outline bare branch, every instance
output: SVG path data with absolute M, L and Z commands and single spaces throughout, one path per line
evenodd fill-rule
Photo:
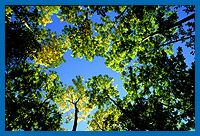
M 180 39 L 173 41 L 167 43 L 160 46 L 165 46 L 171 44 L 171 43 L 175 43 L 180 41 L 189 39 L 196 36 L 193 35 L 189 37 L 184 37 Z

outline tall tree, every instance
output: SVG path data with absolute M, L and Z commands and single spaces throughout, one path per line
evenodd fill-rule
M 38 69 L 41 67 L 36 67 L 32 64 L 28 63 L 21 63 L 17 66 L 13 67 L 7 71 L 5 78 L 5 116 L 6 122 L 5 126 L 5 130 L 22 130 L 26 131 L 41 130 L 52 131 L 61 130 L 62 114 L 58 112 L 58 108 L 56 104 L 51 102 L 53 95 L 59 92 L 59 91 L 55 89 L 59 89 L 58 87 L 54 88 L 54 86 L 50 83 L 54 82 L 58 85 L 58 77 L 54 78 L 50 78 L 55 75 L 53 73 L 47 74 L 43 71 Z
M 187 68 L 182 52 L 182 48 L 178 47 L 177 56 L 173 53 L 174 43 L 181 41 L 187 47 L 191 48 L 191 54 L 194 55 L 195 45 L 195 8 L 193 5 L 175 6 L 152 6 L 139 5 L 119 6 L 87 6 L 5 6 L 6 50 L 6 67 L 5 71 L 6 83 L 5 89 L 6 93 L 6 130 L 61 130 L 61 114 L 66 114 L 67 122 L 74 118 L 74 124 L 72 130 L 76 130 L 78 121 L 86 119 L 90 115 L 90 111 L 96 107 L 97 111 L 88 122 L 89 125 L 88 130 L 98 130 L 107 131 L 116 130 L 120 131 L 125 130 L 187 130 L 194 129 L 195 121 L 195 83 L 195 78 L 194 74 L 195 60 L 192 64 L 191 68 Z M 105 58 L 105 65 L 115 71 L 120 73 L 124 88 L 127 93 L 126 97 L 120 98 L 118 88 L 113 85 L 114 79 L 106 75 L 94 76 L 83 83 L 83 77 L 79 76 L 72 80 L 75 86 L 68 86 L 59 81 L 59 77 L 55 71 L 48 70 L 48 68 L 54 68 L 59 67 L 62 62 L 66 62 L 62 55 L 69 49 L 73 52 L 71 55 L 75 58 L 77 57 L 92 61 L 95 56 L 99 56 Z M 68 23 L 63 29 L 61 35 L 57 33 L 45 28 L 48 23 L 52 23 L 51 17 L 55 13 L 60 20 Z M 178 13 L 180 9 L 188 15 L 183 18 L 178 20 Z M 93 16 L 100 17 L 99 21 L 93 23 Z M 75 109 L 72 113 L 70 109 Z M 42 119 L 38 119 L 39 115 Z
M 194 63 L 192 63 L 192 67 L 190 69 L 186 70 L 187 65 L 184 61 L 185 58 L 183 56 L 181 47 L 179 47 L 178 51 L 176 56 L 172 55 L 169 59 L 166 54 L 163 50 L 158 53 L 155 58 L 151 58 L 153 63 L 148 65 L 146 64 L 135 67 L 128 67 L 127 71 L 123 71 L 124 88 L 128 94 L 122 99 L 119 99 L 116 93 L 113 92 L 113 88 L 111 82 L 100 76 L 89 80 L 88 88 L 91 88 L 90 93 L 91 99 L 98 99 L 91 101 L 95 104 L 99 106 L 99 110 L 95 113 L 91 121 L 89 121 L 89 130 L 100 130 L 104 131 L 115 130 L 127 130 L 131 131 L 140 130 L 144 131 L 161 130 L 188 130 L 195 129 L 195 88 L 194 75 L 195 77 L 194 68 Z M 114 98 L 109 97 L 111 93 L 115 93 Z M 147 62 L 149 58 L 145 56 Z M 104 119 L 99 117 L 104 115 Z M 137 61 L 140 62 L 141 60 Z
M 60 109 L 62 113 L 66 113 L 66 116 L 65 116 L 67 120 L 66 121 L 68 122 L 74 118 L 74 123 L 72 131 L 76 131 L 77 127 L 77 123 L 82 120 L 86 120 L 86 119 L 90 112 L 92 110 L 95 108 L 88 100 L 88 94 L 86 88 L 82 82 L 83 78 L 82 76 L 76 76 L 76 79 L 78 80 L 72 79 L 74 86 L 68 86 L 63 92 L 63 93 L 56 98 L 56 104 L 58 104 Z M 72 109 L 74 109 L 74 112 L 68 111 Z M 74 87 L 75 85 L 75 89 Z
M 54 68 L 60 66 L 61 63 L 65 61 L 63 57 L 64 53 L 68 49 L 69 45 L 68 38 L 62 35 L 58 35 L 57 32 L 53 32 L 52 33 L 50 29 L 43 28 L 47 24 L 52 22 L 50 14 L 51 15 L 53 15 L 53 13 L 58 13 L 59 9 L 60 9 L 59 6 L 7 6 L 6 8 L 8 11 L 6 17 L 6 25 L 11 23 L 9 22 L 12 15 L 13 20 L 16 20 L 13 22 L 19 26 L 21 31 L 24 32 L 28 33 L 32 37 L 27 37 L 28 39 L 23 39 L 26 41 L 31 43 L 33 38 L 35 43 L 36 42 L 41 45 L 35 46 L 38 48 L 33 48 L 28 46 L 32 44 L 27 44 L 27 48 L 33 52 L 29 52 L 27 50 L 24 52 L 28 53 L 29 57 L 36 62 L 34 63 L 37 64 L 43 65 L 49 68 L 53 67 Z M 20 37 L 25 37 L 24 35 L 17 35 Z M 15 29 L 17 28 L 16 26 Z
M 6 42 L 5 46 L 6 50 L 5 81 L 5 107 L 6 105 L 5 114 L 6 121 L 5 130 L 23 130 L 27 131 L 34 130 L 61 130 L 62 118 L 62 114 L 57 110 L 58 108 L 56 104 L 51 102 L 53 99 L 52 95 L 54 95 L 59 92 L 60 85 L 59 78 L 53 71 L 49 71 L 49 74 L 46 74 L 46 68 L 35 65 L 27 61 L 34 58 L 32 57 L 37 55 L 34 50 L 40 51 L 42 45 L 38 40 L 35 34 L 37 30 L 37 26 L 27 18 L 37 17 L 38 13 L 34 11 L 33 12 L 28 12 L 28 6 L 24 6 L 20 7 L 16 6 L 6 6 L 6 21 L 5 25 L 6 31 Z M 14 21 L 11 21 L 13 18 L 14 15 L 15 17 Z M 55 86 L 52 84 L 55 83 Z M 30 21 L 28 24 L 28 20 Z
M 147 59 L 145 60 L 151 59 L 152 63 L 147 64 L 135 67 L 129 67 L 133 70 L 128 70 L 124 76 L 124 87 L 128 93 L 127 98 L 132 100 L 133 102 L 139 98 L 140 100 L 139 104 L 133 104 L 129 107 L 132 109 L 132 116 L 137 118 L 132 118 L 132 122 L 139 122 L 142 124 L 135 124 L 131 130 L 189 130 L 194 129 L 195 113 L 194 111 L 195 107 L 195 97 L 194 67 L 194 63 L 192 63 L 192 67 L 190 69 L 186 70 L 187 65 L 184 61 L 185 58 L 183 56 L 181 47 L 179 47 L 176 57 L 173 54 L 169 59 L 166 53 L 162 50 L 155 58 L 143 56 Z M 138 109 L 143 112 L 136 117 Z M 134 94 L 132 90 L 137 90 Z M 143 107 L 143 110 L 139 109 Z M 140 119 L 139 121 L 136 119 Z

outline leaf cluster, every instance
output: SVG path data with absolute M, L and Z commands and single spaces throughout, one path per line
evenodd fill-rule
M 174 55 L 174 43 L 181 41 L 188 47 L 192 49 L 191 54 L 194 55 L 195 45 L 195 23 L 194 16 L 195 8 L 193 5 L 179 6 L 164 5 L 160 6 L 131 5 L 125 6 L 106 6 L 102 5 L 92 6 L 61 6 L 5 6 L 5 37 L 6 42 L 5 46 L 6 50 L 5 89 L 6 107 L 5 111 L 6 123 L 6 130 L 62 130 L 61 125 L 63 121 L 62 115 L 65 114 L 66 122 L 74 120 L 73 132 L 77 127 L 77 123 L 82 120 L 87 120 L 88 125 L 88 130 L 97 131 L 130 131 L 141 130 L 145 131 L 154 130 L 189 130 L 194 129 L 195 119 L 195 60 L 192 64 L 191 68 L 187 68 L 182 48 L 178 46 L 176 55 Z M 59 67 L 65 60 L 63 56 L 69 48 L 72 52 L 71 56 L 75 58 L 77 57 L 92 61 L 96 55 L 105 59 L 105 65 L 115 71 L 120 73 L 124 89 L 128 94 L 122 98 L 119 96 L 119 92 L 114 84 L 114 78 L 104 75 L 93 76 L 84 83 L 82 76 L 76 76 L 76 79 L 72 79 L 73 85 L 69 86 L 61 82 L 57 72 L 47 69 Z M 68 25 L 64 26 L 61 35 L 46 28 L 47 24 L 52 23 L 52 17 L 55 13 L 62 23 L 64 21 Z M 180 9 L 188 15 L 178 22 L 178 13 Z M 99 21 L 94 22 L 93 17 L 99 17 Z M 96 108 L 96 112 L 92 116 L 91 111 Z

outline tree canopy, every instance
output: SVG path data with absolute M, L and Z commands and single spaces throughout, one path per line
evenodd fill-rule
M 120 5 L 111 5 L 107 6 L 99 5 L 71 6 L 67 5 L 55 6 L 17 6 L 11 5 L 5 7 L 5 99 L 5 130 L 10 131 L 20 130 L 29 131 L 39 130 L 54 131 L 69 130 L 76 131 L 78 122 L 82 120 L 88 123 L 88 131 L 148 131 L 195 130 L 195 56 L 190 68 L 186 63 L 182 47 L 190 48 L 191 52 L 186 52 L 194 57 L 195 51 L 195 5 L 180 5 L 176 6 L 172 5 Z M 94 56 L 104 57 L 106 66 L 116 72 L 120 73 L 124 89 L 128 94 L 122 98 L 119 95 L 119 91 L 114 83 L 115 79 L 103 73 L 99 75 L 95 75 L 85 81 L 81 75 L 76 75 L 76 79 L 72 79 L 73 85 L 69 85 L 60 80 L 59 76 L 54 69 L 67 61 L 63 57 L 67 50 L 72 50 L 71 56 L 75 58 L 84 58 L 88 61 L 94 61 Z M 54 32 L 46 28 L 47 24 L 52 23 L 52 16 L 56 15 L 62 23 L 63 21 L 67 23 L 63 28 L 61 33 Z M 74 123 L 72 128 L 62 128 L 63 123 L 69 123 L 72 119 Z M 179 19 L 178 12 L 180 12 L 188 14 L 183 18 Z M 174 53 L 174 43 L 182 42 Z M 99 21 L 94 22 L 94 17 L 99 18 Z

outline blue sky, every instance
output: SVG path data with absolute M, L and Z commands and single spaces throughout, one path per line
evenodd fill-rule
M 1 80 L 0 85 L 1 83 L 2 90 L 4 90 L 5 82 L 5 49 L 5 36 L 5 21 L 4 23 L 5 15 L 5 5 L 46 5 L 50 4 L 54 5 L 79 4 L 91 4 L 95 5 L 99 4 L 103 5 L 104 4 L 119 4 L 129 4 L 133 5 L 144 4 L 148 5 L 157 4 L 163 5 L 170 4 L 180 4 L 178 5 L 185 4 L 195 4 L 196 8 L 196 11 L 199 11 L 200 7 L 200 4 L 198 0 L 183 0 L 179 1 L 171 0 L 165 0 L 161 1 L 155 0 L 148 1 L 150 0 L 136 0 L 132 1 L 110 0 L 103 0 L 99 1 L 83 0 L 85 1 L 77 0 L 70 1 L 68 0 L 56 0 L 58 1 L 52 0 L 47 1 L 35 0 L 17 0 L 19 1 L 13 0 L 1 0 L 0 3 L 1 8 L 0 9 L 0 14 L 1 22 L 0 20 L 1 28 L 1 38 L 0 36 L 1 44 L 3 46 L 0 46 L 1 50 L 1 58 L 0 62 L 1 66 Z M 50 132 L 52 131 L 46 132 L 5 132 L 5 99 L 5 91 L 0 91 L 0 95 L 2 96 L 0 100 L 1 104 L 1 109 L 0 116 L 1 114 L 0 125 L 0 131 L 1 135 L 14 136 L 12 135 L 18 136 L 25 135 L 25 136 L 29 135 L 30 136 L 41 135 L 45 136 L 64 135 L 93 135 L 98 136 L 105 135 L 103 136 L 112 135 L 118 136 L 121 135 L 141 135 L 146 136 L 153 135 L 151 136 L 160 135 L 170 136 L 173 135 L 187 135 L 185 136 L 193 135 L 191 136 L 196 135 L 199 133 L 199 129 L 198 129 L 200 125 L 199 122 L 199 99 L 197 99 L 196 100 L 196 131 L 194 132 L 188 132 L 184 131 L 180 132 L 171 132 L 169 131 L 163 132 L 158 131 L 142 132 L 91 132 Z M 195 49 L 196 55 L 195 54 L 196 58 L 195 74 L 198 75 L 200 70 L 199 69 L 199 46 L 196 46 L 196 51 Z M 199 91 L 199 76 L 196 76 L 196 83 L 195 90 L 196 90 L 195 94 L 197 98 L 200 96 Z M 199 41 L 198 37 L 200 28 L 199 29 L 200 26 L 196 25 L 196 43 L 200 42 Z M 195 12 L 196 18 L 195 23 L 199 24 L 200 21 L 198 17 L 200 12 Z M 55 27 L 55 29 L 59 29 L 56 26 Z M 68 127 L 72 129 L 72 126 Z M 190 58 L 189 55 L 188 58 Z
M 85 81 L 89 78 L 92 78 L 92 76 L 98 76 L 99 74 L 106 75 L 106 74 L 115 79 L 115 83 L 118 87 L 117 89 L 120 93 L 120 98 L 122 98 L 126 95 L 126 91 L 123 88 L 123 83 L 120 78 L 120 73 L 117 73 L 110 68 L 107 68 L 105 64 L 104 65 L 105 60 L 101 57 L 97 57 L 95 56 L 93 61 L 89 61 L 84 59 L 80 59 L 77 57 L 76 59 L 71 56 L 71 50 L 67 50 L 67 51 L 64 55 L 66 62 L 61 64 L 59 68 L 51 69 L 57 71 L 59 76 L 60 76 L 61 81 L 67 85 L 67 86 L 72 85 L 73 85 L 72 80 L 74 77 L 74 80 L 77 75 L 80 75 L 84 77 Z M 65 22 L 60 22 L 55 13 L 52 17 L 53 23 L 47 24 L 46 28 L 50 28 L 53 33 L 55 31 L 59 34 L 61 34 L 62 30 L 67 23 Z M 174 50 L 175 54 L 178 51 L 176 50 L 178 46 L 184 47 L 183 48 L 183 53 L 186 59 L 186 62 L 189 67 L 191 66 L 191 62 L 193 62 L 194 58 L 194 56 L 190 55 L 190 49 L 185 46 L 180 42 L 174 44 Z M 86 122 L 80 121 L 82 122 L 78 123 L 77 129 L 78 131 L 82 131 L 86 130 L 87 126 Z M 190 15 L 191 14 L 188 15 L 184 12 L 179 9 L 178 15 L 179 17 L 178 21 Z M 100 23 L 100 16 L 94 15 L 92 16 L 94 17 L 90 17 L 91 19 L 94 23 L 96 22 Z M 68 124 L 64 124 L 63 127 L 67 129 L 72 130 L 73 124 L 73 120 Z M 114 13 L 110 13 L 107 15 L 110 15 L 112 21 L 113 17 L 117 14 Z M 63 118 L 65 115 L 64 113 Z
M 105 64 L 104 65 L 105 60 L 101 57 L 97 57 L 95 56 L 93 61 L 89 61 L 84 59 L 84 56 L 81 60 L 77 57 L 76 59 L 71 56 L 71 50 L 67 50 L 67 51 L 64 55 L 66 62 L 61 64 L 60 67 L 53 69 L 53 70 L 57 71 L 61 81 L 65 83 L 67 85 L 73 85 L 72 81 L 73 77 L 75 80 L 76 75 L 80 75 L 84 77 L 85 81 L 89 78 L 92 78 L 92 76 L 98 76 L 99 74 L 106 75 L 106 74 L 115 79 L 115 83 L 118 87 L 119 92 L 121 97 L 125 96 L 126 94 L 125 90 L 123 88 L 123 84 L 120 79 L 120 73 L 117 73 L 110 68 L 107 68 Z M 52 32 L 57 31 L 58 35 L 59 34 L 63 31 L 62 30 L 67 23 L 65 22 L 60 22 L 58 18 L 57 19 L 56 14 L 54 14 L 52 18 L 53 22 L 53 23 L 47 25 L 46 27 L 51 29 Z M 78 123 L 77 129 L 78 131 L 82 131 L 86 130 L 87 126 L 86 122 L 80 121 L 82 122 Z M 70 129 L 71 131 L 73 126 L 73 122 L 72 120 L 69 124 L 65 124 L 64 127 Z M 98 16 L 94 16 L 92 17 L 94 22 L 99 21 L 99 17 Z
M 65 53 L 64 57 L 66 61 L 66 62 L 61 64 L 60 67 L 53 69 L 53 70 L 57 71 L 59 76 L 60 76 L 61 81 L 65 83 L 67 85 L 73 85 L 72 80 L 74 78 L 78 75 L 80 75 L 84 77 L 85 81 L 93 76 L 97 76 L 100 74 L 104 75 L 106 74 L 115 79 L 115 83 L 118 87 L 118 91 L 120 92 L 120 96 L 121 98 L 127 94 L 123 88 L 123 84 L 121 80 L 120 79 L 120 73 L 117 73 L 109 68 L 108 69 L 104 63 L 106 61 L 102 58 L 100 57 L 94 57 L 94 60 L 90 62 L 84 59 L 75 58 L 71 57 L 71 51 L 69 50 Z M 47 24 L 46 28 L 50 28 L 52 32 L 57 31 L 58 35 L 59 34 L 63 31 L 62 30 L 67 23 L 65 22 L 60 22 L 60 20 L 56 17 L 55 13 L 52 18 L 53 22 L 54 23 L 48 24 Z M 179 46 L 183 47 L 183 52 L 186 59 L 185 61 L 189 67 L 191 66 L 191 62 L 193 62 L 194 58 L 194 56 L 190 55 L 190 49 L 184 46 L 182 46 L 182 42 L 177 42 L 179 43 L 174 44 L 174 52 L 178 51 L 175 49 Z M 80 121 L 82 122 L 78 123 L 77 130 L 80 131 L 84 131 L 87 127 L 87 126 L 86 122 Z M 177 20 L 180 20 L 188 16 L 187 14 L 182 11 L 183 12 L 178 12 L 179 19 Z M 68 124 L 63 125 L 64 128 L 72 130 L 73 125 L 73 121 L 72 121 Z M 99 15 L 98 17 L 97 15 L 92 17 L 92 21 L 95 22 L 99 22 Z M 112 13 L 110 15 L 112 20 L 112 17 L 116 14 Z

